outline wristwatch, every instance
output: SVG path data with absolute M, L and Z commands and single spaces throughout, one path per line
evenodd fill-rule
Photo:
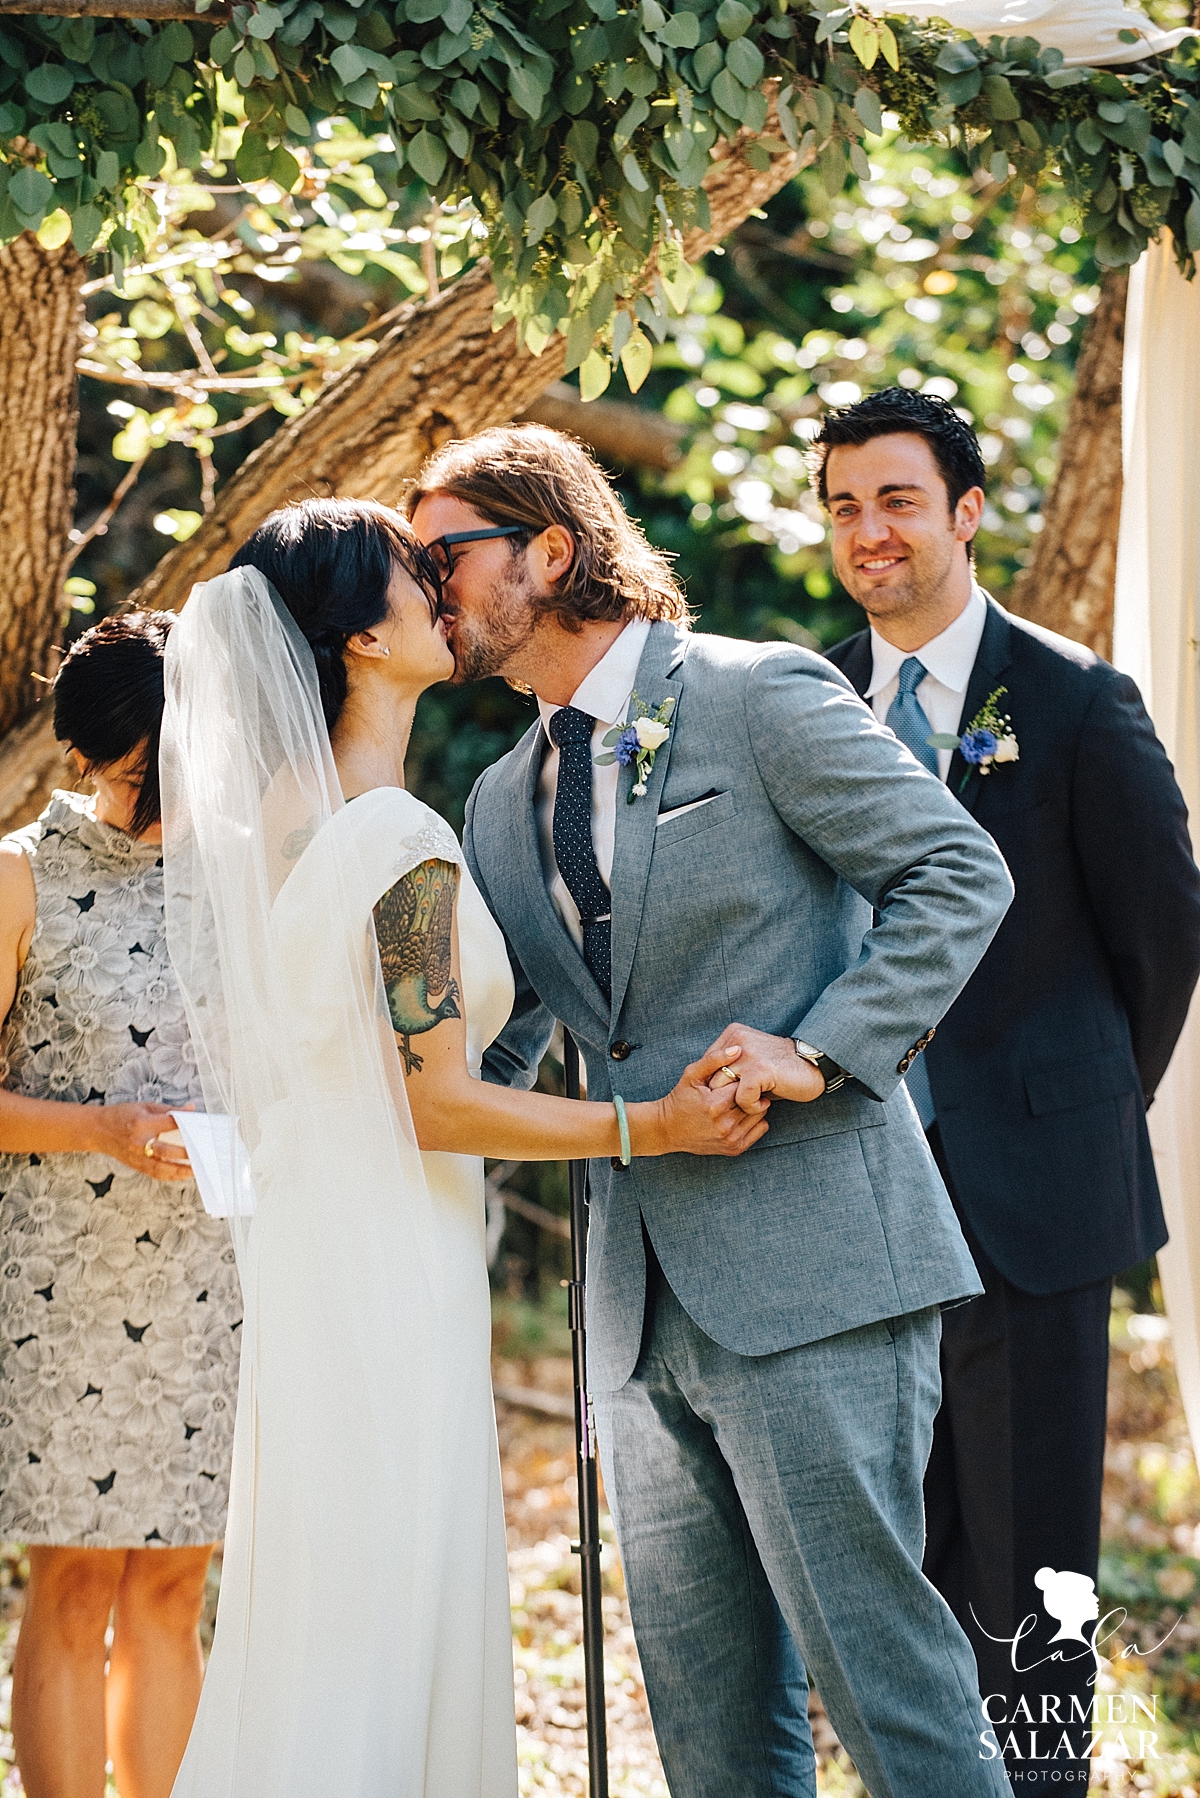
M 821 1072 L 825 1080 L 825 1094 L 831 1093 L 842 1087 L 849 1077 L 846 1071 L 821 1050 L 799 1038 L 793 1039 L 796 1052 L 799 1057 L 809 1062 Z

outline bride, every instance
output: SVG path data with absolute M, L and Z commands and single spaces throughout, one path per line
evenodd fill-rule
M 250 1156 L 254 1214 L 232 1219 L 246 1308 L 228 1531 L 215 1646 L 174 1798 L 306 1798 L 335 1789 L 346 1798 L 514 1798 L 516 1772 L 504 1531 L 490 1377 L 482 1156 L 540 1160 L 622 1153 L 622 1130 L 612 1104 L 581 1103 L 482 1084 L 481 1054 L 507 1021 L 514 990 L 501 934 L 478 895 L 450 826 L 402 788 L 405 751 L 419 693 L 452 673 L 434 567 L 400 516 L 373 502 L 309 501 L 269 517 L 222 576 L 195 589 L 170 638 L 162 748 L 168 938 L 196 1044 L 207 1110 L 235 1115 Z M 767 1129 L 705 1083 L 726 1057 L 710 1050 L 661 1101 L 627 1107 L 632 1153 L 740 1153 Z

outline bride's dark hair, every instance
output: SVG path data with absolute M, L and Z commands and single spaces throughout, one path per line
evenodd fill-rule
M 374 627 L 388 617 L 387 589 L 396 566 L 404 569 L 423 591 L 434 615 L 441 596 L 436 566 L 403 515 L 375 500 L 311 499 L 289 505 L 269 515 L 231 560 L 230 569 L 246 566 L 259 570 L 279 594 L 314 653 L 326 726 L 332 733 L 347 698 L 346 646 L 351 636 Z

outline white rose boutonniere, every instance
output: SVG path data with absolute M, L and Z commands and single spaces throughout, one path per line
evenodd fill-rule
M 670 719 L 676 703 L 675 698 L 667 698 L 652 715 L 634 692 L 631 702 L 635 715 L 626 725 L 614 727 L 602 740 L 609 752 L 596 758 L 596 765 L 610 765 L 615 762 L 621 766 L 636 764 L 637 778 L 627 797 L 628 804 L 646 794 L 648 778 L 653 769 L 657 751 L 667 742 L 670 734 Z

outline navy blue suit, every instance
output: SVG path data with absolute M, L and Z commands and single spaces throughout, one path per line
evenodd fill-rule
M 1107 1314 L 1112 1277 L 1154 1253 L 1167 1237 L 1144 1115 L 1181 1031 L 1200 966 L 1200 877 L 1192 857 L 1184 802 L 1134 683 L 1086 649 L 1009 614 L 991 600 L 959 727 L 963 731 L 997 687 L 1019 744 L 1019 759 L 982 773 L 954 754 L 947 786 L 996 840 L 1012 872 L 1017 896 L 990 946 L 925 1053 L 937 1118 L 929 1137 L 984 1282 L 985 1295 L 944 1317 L 943 1397 L 926 1484 L 928 1531 L 926 1567 L 974 1641 L 984 1692 L 1020 1696 L 1007 1648 L 988 1642 L 1042 1607 L 1032 1576 L 1043 1564 L 1096 1576 L 1107 1376 Z M 873 673 L 870 634 L 862 631 L 828 653 L 861 694 Z M 1042 1692 L 1082 1690 L 1080 1669 L 1060 1666 L 1031 1673 L 1024 1687 L 1036 1719 Z M 1025 1768 L 1020 1790 L 1038 1789 Z

